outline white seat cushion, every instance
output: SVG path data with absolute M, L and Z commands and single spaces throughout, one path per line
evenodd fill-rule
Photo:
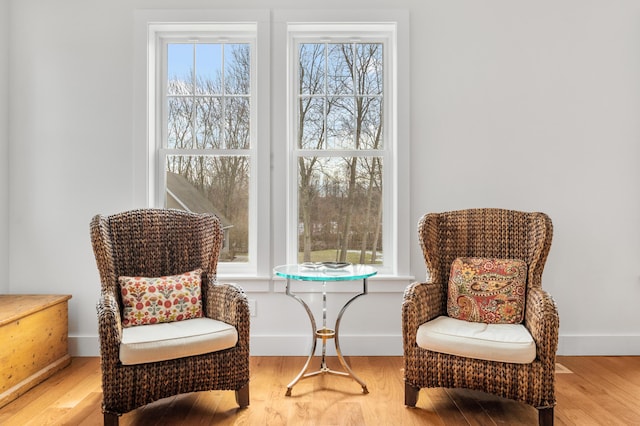
M 126 365 L 154 362 L 208 353 L 230 348 L 236 345 L 238 338 L 237 330 L 233 326 L 217 320 L 204 317 L 181 321 L 123 328 L 123 332 L 119 355 L 121 362 Z
M 444 316 L 441 316 L 419 326 L 417 333 L 416 342 L 419 347 L 432 351 L 471 358 L 493 361 L 526 364 L 532 362 L 536 356 L 536 348 L 534 340 L 524 325 L 520 324 L 486 324 L 461 320 Z

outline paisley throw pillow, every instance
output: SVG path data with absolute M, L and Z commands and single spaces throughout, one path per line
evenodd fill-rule
M 521 323 L 524 317 L 527 265 L 523 260 L 514 259 L 475 258 L 457 258 L 452 264 L 448 288 L 447 312 L 450 317 L 473 322 L 479 322 L 493 324 L 510 324 Z
M 201 268 L 178 275 L 151 278 L 145 277 L 133 277 L 123 276 L 119 277 L 120 289 L 124 307 L 122 325 L 126 327 L 184 320 L 203 316 L 201 296 Z

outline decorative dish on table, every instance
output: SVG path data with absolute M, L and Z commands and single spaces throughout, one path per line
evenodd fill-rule
M 315 270 L 322 268 L 323 266 L 321 262 L 303 262 L 305 263 L 301 263 L 300 266 L 306 269 Z
M 323 268 L 327 269 L 336 270 L 346 268 L 352 264 L 348 262 L 334 262 L 328 261 L 326 262 L 305 262 L 299 265 L 306 269 L 315 270 L 323 269 Z
M 347 262 L 322 262 L 322 266 L 323 266 L 329 269 L 341 269 L 347 267 L 351 265 L 351 263 Z

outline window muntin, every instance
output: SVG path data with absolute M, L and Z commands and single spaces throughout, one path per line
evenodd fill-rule
M 344 261 L 375 264 L 386 271 L 393 268 L 389 259 L 384 258 L 384 240 L 389 238 L 394 227 L 384 220 L 383 207 L 388 205 L 392 190 L 383 189 L 383 182 L 389 182 L 389 171 L 383 166 L 391 163 L 391 144 L 385 142 L 391 110 L 385 105 L 386 85 L 385 47 L 388 43 L 384 37 L 361 41 L 327 40 L 327 34 L 317 37 L 306 37 L 300 29 L 299 37 L 293 35 L 296 70 L 292 73 L 297 78 L 293 83 L 295 111 L 290 111 L 293 115 L 295 140 L 293 150 L 297 180 L 294 193 L 296 222 L 295 261 Z

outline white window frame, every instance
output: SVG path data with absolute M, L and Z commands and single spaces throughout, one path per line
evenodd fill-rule
M 404 11 L 376 12 L 337 12 L 325 11 L 319 14 L 296 11 L 276 14 L 276 24 L 280 23 L 280 37 L 286 33 L 286 76 L 287 105 L 286 110 L 288 150 L 287 154 L 286 179 L 287 195 L 286 252 L 284 256 L 287 263 L 296 263 L 298 254 L 297 158 L 306 151 L 297 148 L 296 121 L 297 117 L 296 98 L 298 42 L 334 42 L 355 40 L 365 42 L 384 42 L 384 61 L 385 65 L 384 86 L 384 149 L 380 151 L 384 166 L 383 189 L 383 265 L 375 265 L 380 275 L 390 277 L 409 277 L 409 249 L 406 242 L 410 241 L 407 226 L 409 213 L 408 196 L 408 109 L 408 76 L 400 70 L 408 70 L 408 16 Z M 343 155 L 350 155 L 347 150 Z
M 412 279 L 410 272 L 411 236 L 416 226 L 410 222 L 409 112 L 409 14 L 407 10 L 247 10 L 211 9 L 139 9 L 134 12 L 133 79 L 133 129 L 132 166 L 133 172 L 133 200 L 123 200 L 123 204 L 146 208 L 155 204 L 155 186 L 156 118 L 153 113 L 156 100 L 154 67 L 155 49 L 153 45 L 158 24 L 211 23 L 257 23 L 257 54 L 255 60 L 258 72 L 257 116 L 256 128 L 258 133 L 257 158 L 257 189 L 255 198 L 258 212 L 254 231 L 257 252 L 255 269 L 234 270 L 226 268 L 228 264 L 219 264 L 218 275 L 236 280 L 248 291 L 270 291 L 273 266 L 294 260 L 287 252 L 289 234 L 288 223 L 297 223 L 297 219 L 291 222 L 291 209 L 288 205 L 290 190 L 288 172 L 290 155 L 288 141 L 290 127 L 286 111 L 290 92 L 287 81 L 288 63 L 288 23 L 383 23 L 396 25 L 396 57 L 393 101 L 396 105 L 393 125 L 395 129 L 393 163 L 394 194 L 391 208 L 385 206 L 385 213 L 394 212 L 395 233 L 391 240 L 395 261 L 390 271 L 382 271 L 370 281 L 385 284 L 395 282 L 403 289 L 407 279 Z M 385 255 L 390 256 L 385 246 Z
M 177 152 L 166 148 L 166 131 L 163 127 L 166 119 L 166 44 L 177 41 L 220 42 L 250 43 L 252 52 L 251 79 L 251 107 L 250 148 L 246 150 L 191 150 L 195 154 L 219 155 L 223 154 L 248 155 L 250 159 L 249 244 L 249 262 L 218 262 L 218 273 L 226 276 L 245 277 L 268 276 L 270 272 L 270 256 L 259 256 L 259 253 L 268 253 L 270 213 L 258 210 L 258 206 L 269 203 L 269 114 L 258 114 L 258 111 L 269 111 L 267 105 L 269 82 L 268 55 L 264 54 L 264 58 L 259 58 L 260 52 L 268 52 L 269 46 L 268 11 L 239 11 L 155 10 L 137 12 L 136 21 L 138 62 L 136 68 L 142 68 L 138 58 L 144 57 L 146 72 L 137 71 L 136 76 L 144 75 L 146 91 L 144 98 L 145 108 L 144 128 L 138 125 L 134 132 L 147 141 L 145 156 L 145 188 L 136 192 L 136 198 L 144 199 L 143 205 L 151 207 L 164 207 L 165 201 L 166 177 L 164 171 L 164 161 L 167 155 Z M 133 97 L 141 103 L 140 95 Z M 144 48 L 144 56 L 139 55 Z M 141 108 L 135 110 L 140 114 Z

